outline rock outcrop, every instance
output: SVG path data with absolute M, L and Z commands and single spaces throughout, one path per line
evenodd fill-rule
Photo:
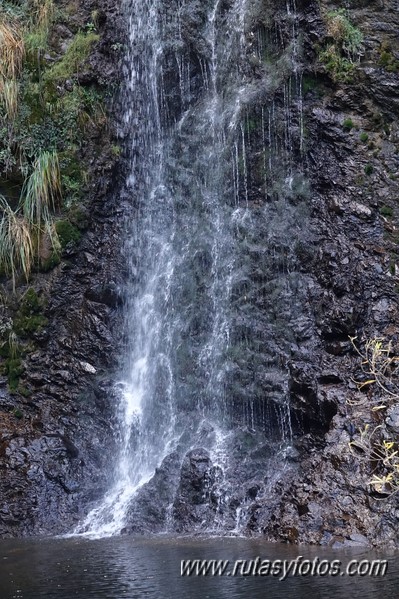
M 344 72 L 321 57 L 332 45 L 328 13 L 342 9 L 337 1 L 297 2 L 298 27 L 302 31 L 300 56 L 302 97 L 289 107 L 293 135 L 292 160 L 301 177 L 287 182 L 288 212 L 284 235 L 295 238 L 295 252 L 289 257 L 297 275 L 294 300 L 287 301 L 262 332 L 269 352 L 287 371 L 293 446 L 284 453 L 286 467 L 277 472 L 272 438 L 252 444 L 253 430 L 237 426 L 237 439 L 231 446 L 233 458 L 229 481 L 231 494 L 220 515 L 220 472 L 201 443 L 187 455 L 171 454 L 165 460 L 132 509 L 125 532 L 157 532 L 165 527 L 182 533 L 200 529 L 218 517 L 248 534 L 262 534 L 271 540 L 335 545 L 398 545 L 397 523 L 399 515 L 394 483 L 371 484 L 373 476 L 388 477 L 380 447 L 397 442 L 398 421 L 395 367 L 387 390 L 367 382 L 367 365 L 361 364 L 366 342 L 380 338 L 391 343 L 389 357 L 398 356 L 398 312 L 399 132 L 397 117 L 399 102 L 399 17 L 394 0 L 350 2 L 349 22 L 364 35 L 359 55 Z M 87 222 L 80 244 L 65 247 L 62 262 L 47 274 L 34 275 L 33 288 L 46 305 L 42 313 L 48 323 L 33 334 L 33 347 L 24 360 L 21 387 L 28 389 L 28 397 L 7 392 L 7 377 L 2 377 L 0 449 L 0 533 L 4 536 L 62 532 L 71 528 L 91 501 L 102 496 L 115 440 L 112 434 L 115 398 L 112 391 L 112 372 L 117 366 L 120 341 L 124 270 L 120 250 L 126 204 L 123 195 L 123 161 L 112 156 L 110 136 L 87 141 L 86 152 L 95 146 L 99 152 L 91 164 L 85 209 Z M 90 68 L 82 77 L 82 83 L 118 84 L 119 74 L 112 46 L 124 43 L 114 1 L 100 0 L 101 43 L 89 60 Z M 260 134 L 256 132 L 261 106 L 256 100 L 248 110 L 248 200 L 255 222 L 258 208 L 271 200 L 260 185 L 258 173 Z M 255 33 L 264 32 L 287 43 L 292 21 L 281 13 L 287 4 L 276 1 L 274 14 L 264 6 L 265 19 L 248 32 L 248 77 L 260 78 L 264 68 L 252 51 Z M 198 3 L 187 3 L 181 33 L 189 51 L 193 98 L 200 86 L 201 52 L 207 52 L 198 33 L 204 18 Z M 164 99 L 171 120 L 184 109 L 175 93 L 176 77 L 172 47 L 164 74 L 171 91 Z M 249 352 L 238 377 L 232 368 L 231 382 L 232 407 L 240 411 L 238 382 L 245 388 L 253 375 Z M 274 398 L 280 395 L 284 383 L 263 378 L 255 383 Z M 261 230 L 248 254 L 254 263 L 254 281 L 262 267 L 256 247 L 263 241 Z M 75 18 L 84 25 L 95 4 L 85 0 Z M 273 296 L 266 293 L 258 313 L 271 314 L 276 308 Z M 279 118 L 288 109 L 280 91 L 276 91 L 275 113 Z M 254 418 L 261 417 L 263 400 L 254 385 Z M 271 430 L 278 424 L 278 408 L 269 412 Z M 285 259 L 283 241 L 277 251 L 279 261 Z M 278 261 L 266 268 L 284 270 Z M 245 315 L 236 328 L 246 326 Z M 275 340 L 279 330 L 284 341 Z

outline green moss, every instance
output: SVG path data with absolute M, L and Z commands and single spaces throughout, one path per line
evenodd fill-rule
M 30 397 L 32 394 L 32 390 L 22 385 L 19 385 L 17 389 L 18 393 L 24 397 Z
M 21 337 L 28 337 L 35 333 L 39 332 L 48 324 L 48 320 L 43 316 L 38 314 L 39 315 L 25 316 L 20 316 L 14 319 L 14 332 Z
M 38 296 L 35 290 L 31 286 L 25 293 L 22 298 L 19 311 L 21 315 L 26 316 L 30 316 L 30 315 L 39 313 L 43 310 L 43 305 Z
M 4 366 L 5 372 L 8 377 L 8 383 L 10 391 L 15 391 L 19 384 L 19 380 L 24 370 L 21 359 L 19 358 L 10 358 L 6 360 Z
M 379 64 L 381 66 L 387 70 L 389 72 L 394 72 L 399 71 L 399 62 L 395 57 L 391 51 L 387 49 L 388 50 L 383 50 L 380 55 Z
M 364 171 L 366 175 L 370 176 L 373 172 L 373 166 L 371 164 L 367 164 L 364 168 Z
M 78 32 L 75 36 L 62 59 L 45 72 L 44 77 L 46 81 L 56 83 L 62 80 L 66 80 L 74 77 L 79 71 L 88 57 L 93 43 L 99 40 L 99 35 L 93 32 Z
M 393 216 L 393 209 L 390 207 L 386 205 L 383 205 L 379 210 L 380 214 L 383 216 L 390 218 Z
M 59 253 L 56 252 L 52 252 L 49 258 L 40 261 L 39 270 L 42 272 L 47 272 L 51 270 L 60 264 L 61 260 Z
M 368 141 L 369 137 L 367 133 L 366 132 L 362 132 L 359 137 L 361 142 L 366 143 Z
M 66 220 L 60 220 L 56 222 L 56 229 L 62 249 L 64 249 L 70 242 L 74 243 L 78 243 L 81 237 L 81 233 L 78 228 L 73 225 L 70 221 Z
M 111 148 L 111 154 L 116 157 L 119 157 L 121 154 L 122 150 L 120 146 L 118 145 L 112 145 Z
M 13 330 L 19 337 L 26 338 L 39 331 L 48 323 L 47 319 L 43 316 L 42 312 L 44 307 L 42 302 L 33 288 L 29 288 L 22 298 L 19 310 L 16 315 L 13 322 Z

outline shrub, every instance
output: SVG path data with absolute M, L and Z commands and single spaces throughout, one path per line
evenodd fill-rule
M 345 8 L 337 11 L 329 12 L 325 18 L 328 37 L 332 39 L 332 42 L 328 43 L 326 48 L 319 53 L 319 60 L 322 62 L 334 81 L 341 82 L 350 82 L 354 69 L 354 63 L 359 60 L 363 51 L 363 36 L 361 32 L 349 22 Z
M 327 15 L 327 32 L 330 37 L 334 39 L 334 43 L 338 44 L 341 50 L 351 62 L 359 59 L 361 55 L 363 47 L 363 36 L 359 29 L 352 25 L 347 16 L 347 12 L 344 8 L 339 10 L 330 12 Z

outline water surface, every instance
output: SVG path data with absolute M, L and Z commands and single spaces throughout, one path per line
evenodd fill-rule
M 0 544 L 0 599 L 69 599 L 73 597 L 100 599 L 143 598 L 170 599 L 232 599 L 236 598 L 273 599 L 328 599 L 335 597 L 346 597 L 368 599 L 378 596 L 387 599 L 398 598 L 397 583 L 399 572 L 398 554 L 394 552 L 376 553 L 363 548 L 336 550 L 314 547 L 293 547 L 256 540 L 236 538 L 183 539 L 162 537 L 154 538 L 142 538 L 123 537 L 95 540 L 74 537 L 69 539 L 3 540 Z M 180 560 L 193 559 L 268 559 L 294 559 L 301 554 L 307 559 L 339 559 L 345 564 L 352 559 L 388 559 L 388 574 L 383 577 L 288 577 L 282 581 L 270 576 L 221 576 L 181 577 L 180 572 Z

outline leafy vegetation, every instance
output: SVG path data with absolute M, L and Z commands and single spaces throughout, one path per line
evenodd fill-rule
M 363 52 L 363 35 L 349 20 L 346 9 L 341 9 L 327 13 L 325 19 L 328 39 L 330 40 L 325 48 L 320 51 L 319 55 L 319 59 L 334 81 L 339 82 L 349 82 L 352 78 L 355 66 L 360 59 Z
M 33 246 L 32 231 L 26 219 L 17 212 L 14 212 L 4 197 L 0 196 L 0 208 L 3 212 L 0 224 L 0 264 L 5 274 L 12 277 L 14 290 L 15 288 L 16 273 L 21 269 L 27 280 L 32 268 L 34 251 Z
M 90 31 L 86 33 L 82 32 L 78 32 L 71 43 L 62 59 L 45 72 L 45 80 L 49 82 L 56 83 L 61 80 L 69 79 L 78 73 L 89 54 L 92 44 L 99 39 L 99 35 Z
M 345 131 L 349 131 L 354 127 L 354 123 L 352 119 L 350 118 L 346 118 L 348 119 L 345 119 L 342 125 L 342 126 Z
M 88 212 L 83 202 L 88 181 L 86 151 L 86 137 L 96 138 L 107 122 L 104 110 L 104 90 L 95 84 L 81 85 L 82 77 L 89 68 L 89 56 L 99 38 L 98 29 L 98 11 L 93 11 L 91 19 L 82 30 L 76 30 L 76 20 L 70 18 L 69 4 L 62 11 L 54 0 L 1 0 L 0 5 L 0 277 L 10 280 L 13 289 L 12 304 L 8 319 L 3 319 L 0 329 L 0 371 L 8 378 L 9 391 L 29 396 L 32 390 L 21 385 L 20 379 L 24 371 L 24 357 L 35 349 L 40 333 L 48 323 L 44 313 L 44 302 L 31 286 L 21 294 L 21 287 L 30 281 L 32 272 L 49 270 L 60 263 L 63 249 L 69 244 L 78 242 L 88 222 Z M 55 34 L 54 25 L 58 22 L 65 24 L 66 37 L 61 41 Z M 115 146 L 109 153 L 116 158 L 120 153 L 119 147 Z M 15 417 L 20 418 L 22 414 L 15 412 Z
M 370 176 L 373 172 L 373 165 L 369 164 L 368 164 L 364 167 L 364 171 L 366 175 Z
M 390 218 L 393 216 L 393 209 L 390 207 L 386 205 L 384 205 L 379 209 L 379 213 L 383 216 Z
M 65 248 L 70 242 L 75 243 L 79 242 L 81 236 L 81 232 L 73 224 L 66 220 L 59 220 L 56 224 L 56 231 L 60 242 L 61 248 Z
M 390 45 L 386 41 L 381 44 L 381 51 L 379 61 L 379 65 L 385 69 L 389 72 L 395 72 L 399 71 L 399 61 L 394 54 Z
M 17 4 L 5 0 L 0 8 L 0 183 L 3 194 L 0 198 L 0 273 L 12 278 L 14 290 L 19 271 L 28 279 L 33 268 L 49 269 L 59 262 L 59 252 L 66 243 L 65 225 L 56 226 L 58 218 L 66 221 L 62 213 L 70 209 L 82 197 L 87 178 L 79 156 L 84 131 L 104 126 L 106 119 L 102 105 L 104 96 L 94 87 L 82 88 L 79 84 L 79 76 L 85 67 L 90 51 L 100 37 L 95 31 L 96 14 L 93 15 L 93 26 L 77 32 L 71 40 L 65 53 L 60 57 L 49 44 L 52 28 L 60 14 L 52 0 L 31 0 Z M 81 233 L 69 232 L 76 242 Z M 58 236 L 58 231 L 62 231 L 62 240 Z

